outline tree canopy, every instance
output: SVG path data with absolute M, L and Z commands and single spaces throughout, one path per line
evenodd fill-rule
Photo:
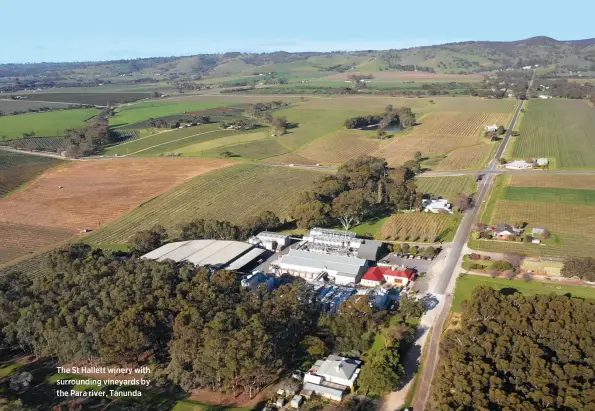
M 475 409 L 508 410 L 595 410 L 595 374 L 593 364 L 595 357 L 595 329 L 592 325 L 595 314 L 595 303 L 565 296 L 525 296 L 513 290 L 497 290 L 487 287 L 477 287 L 469 301 L 463 303 L 463 310 L 460 328 L 447 332 L 441 344 L 441 360 L 433 384 L 430 409 L 449 409 L 468 410 Z

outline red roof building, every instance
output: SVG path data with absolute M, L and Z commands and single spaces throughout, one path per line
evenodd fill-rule
M 368 269 L 362 277 L 361 282 L 362 285 L 372 286 L 376 286 L 384 282 L 405 286 L 414 279 L 415 275 L 414 271 L 410 268 L 396 269 L 386 266 L 376 266 Z

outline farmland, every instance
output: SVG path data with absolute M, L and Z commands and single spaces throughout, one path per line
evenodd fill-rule
M 313 160 L 318 163 L 343 163 L 350 159 L 358 157 L 362 155 L 368 155 L 373 153 L 388 143 L 389 140 L 380 140 L 375 138 L 375 132 L 365 131 L 344 130 L 346 131 L 336 132 L 318 139 L 306 146 L 295 152 L 299 155 Z
M 452 215 L 437 214 L 417 212 L 411 213 L 398 213 L 391 216 L 384 224 L 376 234 L 376 238 L 382 240 L 413 241 L 432 242 L 447 239 L 453 235 L 458 223 L 458 216 Z
M 30 109 L 37 109 L 46 107 L 53 109 L 62 108 L 66 108 L 70 105 L 66 103 L 57 103 L 41 102 L 22 100 L 0 99 L 0 111 L 6 115 L 16 112 L 26 111 Z
M 515 138 L 512 153 L 513 158 L 525 158 L 546 157 L 554 160 L 556 167 L 562 169 L 595 169 L 595 109 L 582 100 L 550 99 L 552 100 L 533 100 L 529 101 L 520 129 L 520 136 Z
M 415 183 L 420 191 L 425 194 L 429 194 L 433 196 L 439 196 L 452 201 L 461 193 L 468 194 L 474 193 L 476 190 L 476 185 L 473 176 L 463 175 L 464 176 L 444 177 L 420 177 L 416 178 Z
M 12 234 L 0 246 L 0 263 L 68 238 L 85 228 L 93 229 L 125 213 L 134 207 L 185 180 L 212 170 L 232 164 L 233 162 L 218 160 L 170 158 L 148 159 L 123 159 L 76 161 L 46 173 L 22 190 L 0 200 L 0 231 L 8 230 Z M 27 242 L 22 239 L 32 240 Z
M 196 111 L 210 109 L 227 105 L 231 105 L 231 103 L 226 104 L 218 101 L 205 101 L 177 100 L 173 100 L 150 101 L 127 105 L 120 107 L 117 111 L 116 116 L 110 118 L 110 125 L 117 127 L 133 124 L 144 121 L 150 118 L 155 118 L 178 114 L 182 114 L 186 111 Z
M 17 93 L 27 95 L 29 101 L 72 103 L 85 104 L 101 106 L 107 105 L 108 103 L 112 105 L 134 101 L 150 97 L 151 93 L 129 92 L 103 92 L 98 88 L 83 88 L 78 92 L 71 92 L 75 89 L 73 87 L 70 92 L 40 93 Z M 46 102 L 42 104 L 48 105 Z
M 290 211 L 299 193 L 309 187 L 315 179 L 320 178 L 322 172 L 316 171 L 247 164 L 241 164 L 222 169 L 191 179 L 137 208 L 88 237 L 88 240 L 95 244 L 127 243 L 136 231 L 149 228 L 158 223 L 170 229 L 175 229 L 182 223 L 198 218 L 217 218 L 237 223 L 264 210 L 269 210 L 276 213 L 281 219 L 290 217 Z
M 6 140 L 0 143 L 7 145 L 13 148 L 31 151 L 47 151 L 56 153 L 64 147 L 67 139 L 63 137 L 31 137 L 29 138 L 21 138 L 10 140 Z
M 63 134 L 65 129 L 82 126 L 86 120 L 92 117 L 98 113 L 98 109 L 77 109 L 73 110 L 56 111 L 43 113 L 34 113 L 0 117 L 0 139 L 19 138 L 25 133 L 33 132 L 39 136 L 55 136 Z
M 421 125 L 416 126 L 408 133 L 380 150 L 376 154 L 387 159 L 390 165 L 398 165 L 413 158 L 415 152 L 419 151 L 425 156 L 432 156 L 444 154 L 463 147 L 469 148 L 453 154 L 454 158 L 447 158 L 442 168 L 458 165 L 462 168 L 482 168 L 490 153 L 493 145 L 487 142 L 482 135 L 483 127 L 488 124 L 497 124 L 508 125 L 510 113 L 464 112 L 436 112 L 424 116 L 421 121 Z M 481 157 L 477 158 L 479 152 Z
M 48 157 L 36 156 L 10 152 L 0 150 L 0 197 L 4 196 L 13 190 L 25 184 L 52 167 L 65 163 L 64 161 Z
M 523 175 L 521 176 L 501 176 L 496 179 L 496 183 L 484 208 L 481 220 L 490 224 L 508 223 L 513 224 L 526 223 L 525 231 L 530 234 L 533 227 L 547 228 L 551 235 L 550 239 L 544 239 L 540 245 L 508 241 L 486 240 L 471 240 L 470 244 L 472 248 L 488 251 L 508 252 L 529 255 L 566 256 L 584 256 L 592 254 L 592 245 L 595 238 L 595 189 L 573 188 L 573 186 L 592 187 L 595 180 L 595 176 L 537 176 Z M 552 177 L 552 186 L 547 186 L 547 181 Z M 572 180 L 577 177 L 582 177 L 573 184 Z M 521 186 L 525 181 L 528 186 Z

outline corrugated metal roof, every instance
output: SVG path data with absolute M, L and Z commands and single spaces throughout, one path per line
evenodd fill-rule
M 198 265 L 225 265 L 237 258 L 254 247 L 250 244 L 236 241 L 210 240 L 192 240 L 167 244 L 142 256 L 144 258 L 160 261 L 170 259 L 177 262 L 188 261 Z
M 331 396 L 337 398 L 342 398 L 342 397 L 344 390 L 341 390 L 326 386 L 310 383 L 308 382 L 303 385 L 303 390 L 310 390 L 314 392 L 323 393 Z
M 357 276 L 362 266 L 366 265 L 366 260 L 355 257 L 315 253 L 306 251 L 291 249 L 290 252 L 282 257 L 280 262 L 281 268 L 286 265 L 298 266 L 320 270 L 329 270 L 339 272 L 346 275 Z
M 231 270 L 238 270 L 240 269 L 265 252 L 265 250 L 258 248 L 254 248 L 236 260 L 231 263 L 226 269 Z

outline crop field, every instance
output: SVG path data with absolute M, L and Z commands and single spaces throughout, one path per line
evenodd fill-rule
M 176 151 L 185 156 L 198 156 L 203 155 L 206 151 L 218 149 L 224 147 L 236 145 L 260 140 L 264 140 L 268 138 L 267 134 L 263 131 L 252 132 L 245 134 L 236 134 L 202 142 L 188 145 Z
M 266 138 L 268 139 L 254 141 L 235 145 L 233 146 L 227 146 L 224 150 L 218 149 L 205 152 L 204 155 L 208 157 L 219 157 L 222 151 L 228 151 L 232 152 L 234 156 L 238 156 L 244 158 L 257 160 L 276 156 L 287 153 L 289 150 L 278 142 L 278 140 L 271 138 Z
M 302 148 L 295 153 L 298 155 L 312 159 L 317 163 L 343 163 L 351 159 L 364 155 L 372 154 L 383 146 L 388 144 L 391 140 L 382 140 L 374 138 L 376 132 L 366 132 L 354 130 L 344 130 L 320 138 Z
M 166 100 L 142 102 L 120 107 L 117 111 L 116 116 L 110 118 L 110 124 L 114 127 L 120 127 L 125 125 L 129 125 L 145 121 L 151 118 L 157 118 L 177 114 L 182 114 L 186 111 L 192 112 L 220 107 L 225 104 L 218 101 L 210 101 L 176 100 Z M 231 102 L 226 105 L 232 105 Z
M 552 203 L 565 203 L 579 205 L 595 205 L 595 190 L 578 189 L 555 187 L 507 187 L 503 189 L 502 198 L 506 200 L 517 201 L 543 202 Z
M 481 220 L 490 224 L 508 223 L 516 225 L 522 223 L 526 223 L 525 232 L 530 234 L 533 227 L 546 228 L 552 234 L 550 238 L 542 240 L 540 245 L 509 241 L 483 240 L 470 240 L 470 247 L 481 250 L 514 253 L 535 256 L 585 256 L 593 254 L 593 246 L 595 239 L 595 190 L 591 189 L 569 188 L 559 187 L 564 184 L 564 179 L 572 179 L 576 176 L 513 175 L 515 176 L 499 176 L 483 211 Z M 592 180 L 581 179 L 577 185 L 585 187 L 593 183 L 595 176 L 586 176 Z M 553 187 L 548 187 L 544 181 L 552 177 Z M 528 184 L 541 184 L 541 186 L 519 186 L 524 180 Z
M 54 93 L 36 93 L 26 94 L 28 97 L 28 101 L 57 102 L 68 103 L 75 103 L 102 106 L 108 105 L 108 103 L 112 105 L 116 104 L 136 101 L 150 97 L 151 93 L 127 92 L 122 92 L 118 93 L 112 92 L 102 92 L 96 87 L 82 89 L 82 92 Z
M 374 76 L 373 80 L 394 81 L 412 80 L 431 83 L 432 82 L 479 82 L 483 80 L 483 76 L 479 75 L 465 74 L 455 74 L 433 73 L 403 71 L 397 72 L 384 71 L 384 72 L 367 73 Z M 349 75 L 358 74 L 355 72 L 350 71 L 345 73 L 334 74 L 325 78 L 333 80 L 347 80 Z
M 191 127 L 180 129 L 147 130 L 149 129 L 140 130 L 140 137 L 105 149 L 104 155 L 158 155 L 162 153 L 170 152 L 186 146 L 218 138 L 222 136 L 228 136 L 234 133 L 242 133 L 238 131 L 228 130 L 221 130 L 219 124 L 214 123 Z
M 64 161 L 48 157 L 29 155 L 4 151 L 0 150 L 0 197 L 4 196 L 13 190 L 28 182 L 52 167 L 65 163 Z
M 566 188 L 587 189 L 591 189 L 595 190 L 595 175 L 558 175 L 552 174 L 548 175 L 530 174 L 516 174 L 511 176 L 510 186 L 517 187 L 553 187 Z
M 120 159 L 77 161 L 45 173 L 26 187 L 0 200 L 0 231 L 10 230 L 11 236 L 0 244 L 0 254 L 7 258 L 16 258 L 20 248 L 22 256 L 33 249 L 67 239 L 84 228 L 94 229 L 116 218 L 142 203 L 179 183 L 212 170 L 233 164 L 233 162 L 220 160 L 171 158 L 147 159 Z M 23 245 L 22 239 L 30 237 L 31 233 L 36 233 L 37 238 L 29 248 Z M 0 258 L 0 264 L 7 261 Z
M 4 135 L 8 138 L 20 138 L 25 133 L 33 132 L 39 136 L 56 136 L 62 134 L 65 129 L 77 127 L 84 125 L 84 122 L 98 113 L 98 109 L 77 109 L 73 110 L 69 110 L 39 113 L 34 113 L 0 117 L 0 140 Z
M 474 193 L 476 190 L 476 184 L 473 176 L 467 175 L 461 175 L 463 176 L 441 177 L 419 177 L 415 179 L 415 183 L 418 187 L 418 191 L 435 196 L 439 196 L 452 201 L 461 193 L 468 194 Z
M 563 169 L 595 169 L 595 109 L 582 100 L 550 99 L 552 100 L 533 100 L 529 101 L 520 129 L 520 136 L 516 138 L 512 154 L 513 158 L 525 158 L 546 157 L 555 160 L 556 167 Z
M 279 137 L 279 142 L 290 149 L 297 149 L 313 141 L 318 138 L 334 132 L 344 127 L 345 120 L 353 116 L 369 114 L 374 112 L 360 107 L 358 110 L 345 110 L 341 109 L 337 110 L 311 109 L 301 108 L 304 106 L 300 105 L 299 106 L 281 110 L 275 112 L 275 116 L 285 116 L 288 122 L 294 123 L 298 123 L 298 127 L 289 129 L 287 134 Z
M 424 155 L 435 155 L 444 154 L 462 147 L 468 146 L 487 145 L 491 149 L 491 145 L 485 143 L 485 139 L 482 135 L 483 127 L 488 124 L 507 124 L 510 114 L 506 113 L 491 113 L 471 112 L 467 113 L 451 112 L 439 112 L 429 114 L 423 117 L 420 125 L 416 126 L 404 136 L 399 138 L 376 153 L 379 157 L 384 157 L 390 165 L 399 165 L 413 158 L 414 153 L 419 151 Z M 479 163 L 474 149 L 457 153 L 454 161 L 466 168 L 470 168 L 469 164 L 484 165 Z M 488 149 L 484 149 L 482 163 L 486 157 L 485 153 Z
M 489 161 L 494 148 L 494 144 L 484 143 L 482 144 L 456 149 L 447 154 L 446 158 L 439 162 L 437 166 L 431 168 L 438 170 L 478 170 L 484 168 Z
M 304 190 L 324 174 L 318 171 L 249 164 L 240 164 L 231 167 L 227 167 L 192 179 L 178 186 L 137 208 L 88 237 L 88 241 L 97 244 L 107 244 L 126 243 L 135 232 L 149 228 L 158 223 L 169 229 L 177 229 L 179 225 L 197 218 L 216 218 L 238 223 L 267 209 L 275 213 L 281 218 L 289 218 L 291 210 L 299 193 Z
M 434 214 L 422 212 L 417 212 L 413 213 L 398 213 L 391 216 L 380 229 L 375 237 L 382 240 L 413 241 L 432 242 L 444 239 L 454 234 L 459 219 L 454 215 Z
M 59 108 L 66 108 L 70 105 L 66 103 L 58 103 L 42 102 L 23 100 L 0 99 L 0 112 L 2 112 L 6 115 L 11 114 L 15 112 L 27 111 L 29 109 L 37 109 L 46 107 L 54 109 Z
M 41 275 L 46 273 L 44 262 L 47 253 L 40 253 L 28 258 L 24 257 L 16 262 L 9 264 L 4 265 L 0 264 L 0 276 L 8 274 L 10 272 L 19 272 L 28 276 L 31 278 L 35 278 Z
M 65 146 L 66 140 L 64 137 L 32 137 L 30 138 L 23 138 L 3 141 L 4 144 L 13 148 L 31 151 L 44 151 L 56 153 Z
M 292 164 L 309 165 L 313 165 L 318 164 L 314 160 L 301 156 L 293 151 L 292 153 L 288 153 L 264 159 L 263 162 L 267 163 L 276 164 Z

